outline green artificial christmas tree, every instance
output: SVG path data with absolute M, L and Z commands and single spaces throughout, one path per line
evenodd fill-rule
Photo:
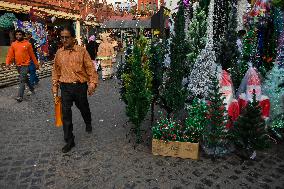
M 268 123 L 269 126 L 276 135 L 280 138 L 282 138 L 280 130 L 284 128 L 284 106 L 283 102 L 284 92 L 284 88 L 280 87 L 280 85 L 284 83 L 284 70 L 283 68 L 279 68 L 279 64 L 275 64 L 272 70 L 267 74 L 266 79 L 263 84 L 263 93 L 265 94 L 269 97 L 271 106 L 270 113 L 270 115 Z
M 237 29 L 237 15 L 236 4 L 233 2 L 229 2 L 228 5 L 228 25 L 224 28 L 226 28 L 224 36 L 221 40 L 220 45 L 219 53 L 216 57 L 218 63 L 222 65 L 222 69 L 227 70 L 229 70 L 232 76 L 232 81 L 237 90 L 241 82 L 242 77 L 241 76 L 239 67 L 238 62 L 238 58 L 240 57 L 240 53 L 238 50 L 237 44 L 238 36 L 236 29 Z
M 189 75 L 191 71 L 193 68 L 194 63 L 195 65 L 196 60 L 202 49 L 204 49 L 206 42 L 207 19 L 207 15 L 203 9 L 201 9 L 199 5 L 197 5 L 196 12 L 194 12 L 192 20 L 189 26 L 188 39 L 188 44 L 189 44 L 187 57 L 188 67 L 188 73 Z
M 243 44 L 242 55 L 243 53 L 242 59 L 240 63 L 240 66 L 241 78 L 243 78 L 248 69 L 248 63 L 251 62 L 253 63 L 258 62 L 256 61 L 257 53 L 256 55 L 257 45 L 257 38 L 255 28 L 251 28 L 247 33 L 245 37 L 244 36 Z M 255 67 L 254 63 L 253 65 Z
M 205 131 L 203 137 L 203 148 L 205 152 L 206 153 L 214 158 L 218 156 L 226 155 L 224 154 L 228 153 L 228 135 L 226 131 L 227 117 L 227 112 L 225 108 L 225 104 L 223 103 L 224 99 L 224 98 L 220 92 L 219 79 L 218 81 L 217 74 L 217 70 L 216 68 L 215 74 L 211 76 L 212 84 L 210 87 L 210 92 L 208 98 L 208 119 L 207 117 L 208 124 L 205 128 Z
M 228 0 L 214 0 L 214 7 L 213 26 L 213 32 L 214 50 L 218 56 L 219 52 L 220 54 L 220 45 L 221 41 L 224 36 L 225 32 L 227 28 L 228 22 L 227 12 L 228 4 Z M 218 57 L 217 60 L 218 62 Z
M 197 98 L 196 97 L 193 101 L 192 105 L 189 107 L 188 108 L 188 116 L 185 121 L 185 129 L 183 132 L 184 137 L 181 137 L 185 140 L 190 142 L 195 143 L 199 142 L 202 138 L 204 131 L 205 127 L 208 125 L 207 122 L 206 116 L 208 115 L 206 103 L 204 101 Z
M 139 143 L 142 141 L 141 130 L 141 124 L 146 116 L 149 109 L 152 98 L 151 89 L 152 78 L 152 74 L 149 68 L 149 63 L 147 55 L 148 53 L 147 44 L 147 40 L 141 34 L 140 37 L 135 43 L 133 51 L 132 60 L 130 66 L 130 73 L 123 73 L 123 78 L 125 82 L 125 96 L 127 103 L 126 109 L 126 113 L 130 120 L 134 125 L 133 129 L 136 135 L 137 143 Z
M 159 42 L 158 39 L 157 39 L 152 42 L 149 53 L 150 59 L 149 57 L 150 69 L 153 74 L 152 86 L 152 90 L 153 98 L 151 105 L 151 121 L 153 124 L 154 116 L 154 106 L 158 99 L 160 94 L 159 90 L 162 84 L 163 80 L 164 66 L 163 64 L 166 51 L 164 47 L 164 43 L 163 42 Z
M 166 74 L 166 76 L 160 98 L 161 102 L 161 106 L 168 112 L 168 116 L 173 113 L 176 113 L 184 107 L 185 100 L 187 95 L 185 90 L 182 85 L 182 81 L 184 76 L 187 71 L 187 67 L 185 66 L 186 54 L 186 45 L 184 41 L 185 37 L 185 32 L 184 27 L 185 29 L 184 6 L 182 0 L 179 4 L 179 8 L 175 20 L 174 29 L 174 33 L 172 37 L 172 41 L 170 47 L 170 58 L 171 62 Z
M 253 100 L 253 101 L 248 103 L 248 104 L 244 110 L 242 111 L 240 116 L 235 124 L 233 130 L 232 128 L 232 133 L 234 138 L 234 142 L 237 148 L 237 153 L 241 154 L 243 158 L 249 158 L 254 150 L 262 149 L 267 146 L 268 142 L 267 133 L 265 129 L 265 122 L 261 115 L 261 109 L 259 105 L 259 103 L 256 99 L 256 96 L 254 91 Z
M 127 100 L 125 96 L 126 90 L 126 86 L 129 82 L 128 78 L 127 76 L 131 73 L 132 65 L 134 60 L 132 54 L 132 49 L 128 48 L 127 53 L 129 53 L 125 55 L 125 60 L 124 64 L 122 61 L 118 66 L 117 73 L 117 77 L 120 82 L 121 87 L 120 88 L 120 95 L 122 100 L 127 104 Z

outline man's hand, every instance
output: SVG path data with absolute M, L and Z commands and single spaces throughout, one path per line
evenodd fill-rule
M 88 94 L 89 96 L 93 95 L 94 92 L 97 86 L 97 84 L 93 83 L 89 83 L 88 88 Z
M 40 66 L 39 64 L 35 64 L 36 69 L 39 70 Z
M 53 95 L 54 103 L 57 104 L 58 102 L 57 103 L 58 99 L 58 94 L 57 93 L 53 93 Z

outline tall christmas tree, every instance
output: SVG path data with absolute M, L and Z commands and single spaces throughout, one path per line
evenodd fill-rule
M 185 36 L 184 27 L 185 29 L 184 10 L 184 6 L 182 1 L 180 1 L 178 11 L 175 20 L 174 29 L 174 33 L 172 37 L 172 42 L 170 48 L 170 58 L 171 62 L 168 70 L 166 74 L 166 79 L 162 90 L 160 100 L 161 98 L 162 107 L 167 111 L 168 115 L 174 112 L 178 111 L 184 107 L 186 96 L 186 91 L 182 85 L 182 81 L 187 69 L 184 64 L 186 57 L 186 45 L 184 42 Z
M 223 103 L 224 99 L 224 98 L 220 92 L 219 79 L 218 81 L 217 74 L 217 68 L 214 74 L 210 78 L 212 82 L 212 84 L 210 87 L 210 93 L 208 97 L 209 104 L 208 107 L 208 124 L 205 130 L 203 137 L 203 148 L 204 150 L 208 155 L 212 155 L 214 158 L 218 156 L 222 156 L 228 152 L 227 145 L 228 141 L 227 140 L 227 133 L 225 132 L 227 121 L 227 112 L 225 108 L 225 104 Z
M 196 10 L 193 15 L 192 21 L 191 22 L 189 26 L 188 39 L 188 45 L 189 43 L 187 58 L 188 66 L 187 66 L 189 69 L 188 73 L 190 74 L 191 71 L 195 62 L 196 62 L 197 57 L 200 53 L 202 49 L 204 49 L 206 42 L 206 32 L 207 26 L 206 19 L 207 17 L 205 11 L 198 5 L 197 4 Z
M 242 154 L 243 157 L 248 156 L 245 158 L 249 158 L 253 151 L 258 149 L 262 149 L 268 144 L 267 133 L 265 129 L 265 122 L 261 115 L 261 109 L 254 93 L 253 97 L 253 101 L 248 103 L 248 104 L 241 114 L 234 127 L 232 131 L 234 137 L 234 141 L 238 151 Z
M 150 55 L 149 61 L 150 65 L 150 69 L 153 74 L 152 86 L 152 90 L 153 98 L 151 105 L 151 120 L 153 123 L 154 115 L 154 106 L 158 99 L 160 95 L 160 93 L 159 91 L 163 81 L 164 66 L 163 63 L 166 52 L 165 47 L 164 49 L 165 45 L 164 46 L 163 42 L 160 42 L 156 39 L 154 39 L 151 45 L 149 53 Z
M 208 15 L 209 8 L 210 0 L 200 0 L 199 3 L 200 8 L 205 11 L 206 15 Z
M 237 20 L 238 24 L 237 25 L 237 31 L 244 30 L 244 24 L 243 20 L 244 16 L 247 12 L 247 8 L 249 4 L 250 5 L 248 2 L 248 0 L 239 0 L 237 4 Z
M 141 34 L 140 37 L 135 43 L 133 51 L 132 60 L 130 71 L 130 73 L 123 74 L 123 78 L 125 79 L 125 90 L 126 88 L 125 96 L 127 103 L 126 109 L 126 113 L 130 120 L 134 125 L 133 129 L 136 135 L 137 139 L 137 143 L 141 142 L 141 131 L 140 127 L 142 122 L 146 116 L 149 109 L 152 98 L 151 89 L 152 76 L 151 72 L 149 68 L 149 62 L 147 58 L 147 41 Z
M 209 90 L 209 86 L 211 85 L 211 81 L 210 79 L 214 73 L 214 71 L 216 68 L 216 61 L 215 52 L 213 48 L 213 26 L 214 0 L 210 1 L 208 16 L 207 21 L 207 39 L 205 48 L 202 50 L 195 63 L 188 79 L 188 90 L 191 96 L 196 97 L 203 98 L 208 96 Z
M 217 54 L 222 53 L 218 51 L 220 51 L 220 46 L 219 48 L 222 39 L 224 36 L 225 32 L 227 28 L 228 22 L 227 14 L 228 0 L 215 0 L 214 4 L 214 8 L 213 27 L 213 35 L 214 45 L 214 49 Z
M 226 26 L 226 30 L 224 36 L 221 41 L 220 46 L 220 54 L 216 57 L 218 57 L 217 62 L 219 62 L 224 70 L 230 70 L 230 72 L 232 76 L 232 80 L 235 87 L 236 87 L 237 89 L 240 84 L 242 78 L 240 74 L 240 68 L 239 70 L 238 60 L 240 57 L 240 53 L 238 50 L 237 43 L 238 35 L 236 30 L 237 28 L 237 16 L 236 3 L 232 2 L 228 2 L 228 25 Z
M 248 65 L 250 62 L 254 64 L 252 65 L 255 67 L 257 66 L 253 63 L 256 63 L 258 58 L 259 58 L 257 55 L 257 38 L 255 28 L 251 28 L 247 33 L 243 41 L 243 51 L 242 49 L 243 54 L 242 59 L 240 63 L 240 66 L 241 78 L 243 78 L 248 69 Z
M 133 64 L 133 60 L 132 51 L 133 46 L 129 44 L 126 48 L 126 51 L 124 56 L 125 58 L 124 62 L 119 62 L 118 67 L 117 65 L 117 70 L 116 74 L 118 81 L 119 79 L 120 87 L 120 95 L 122 100 L 127 104 L 127 101 L 125 95 L 126 89 L 125 85 L 126 85 L 128 81 L 126 81 L 127 77 L 123 77 L 123 75 L 126 76 L 131 73 L 131 65 Z

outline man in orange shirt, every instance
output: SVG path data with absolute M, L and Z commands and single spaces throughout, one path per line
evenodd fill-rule
M 31 86 L 28 80 L 28 73 L 30 62 L 32 59 L 35 64 L 37 70 L 39 67 L 39 65 L 33 51 L 32 46 L 27 40 L 24 40 L 25 32 L 21 30 L 17 30 L 16 29 L 15 34 L 16 41 L 12 43 L 10 48 L 9 48 L 6 60 L 6 66 L 9 68 L 12 62 L 15 62 L 19 73 L 19 82 L 20 80 L 18 95 L 16 99 L 18 102 L 22 102 L 25 88 L 25 83 L 27 84 L 31 92 L 34 94 L 34 90 L 33 86 Z
M 61 40 L 64 46 L 56 52 L 52 73 L 53 91 L 54 98 L 58 95 L 59 85 L 61 90 L 62 104 L 63 125 L 64 137 L 66 144 L 62 149 L 62 153 L 66 153 L 72 149 L 75 145 L 74 140 L 72 118 L 72 110 L 71 108 L 74 102 L 77 107 L 80 111 L 86 125 L 86 132 L 91 133 L 92 131 L 91 118 L 91 114 L 87 97 L 87 94 L 92 95 L 97 86 L 98 82 L 98 76 L 95 70 L 93 63 L 89 54 L 85 48 L 75 45 L 75 33 L 74 29 L 70 26 L 63 29 L 61 33 Z

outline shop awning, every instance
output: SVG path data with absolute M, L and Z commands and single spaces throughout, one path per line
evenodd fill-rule
M 62 12 L 63 11 L 57 11 L 49 9 L 43 8 L 34 7 L 26 5 L 18 4 L 2 1 L 0 1 L 0 10 L 4 10 L 19 13 L 24 13 L 29 14 L 29 13 L 32 7 L 35 10 L 43 11 L 47 13 L 47 14 L 51 16 L 55 16 L 56 18 L 60 18 L 72 20 L 81 20 L 81 15 L 74 14 Z M 98 25 L 98 23 L 87 21 L 83 22 L 88 25 L 94 25 L 92 26 Z

